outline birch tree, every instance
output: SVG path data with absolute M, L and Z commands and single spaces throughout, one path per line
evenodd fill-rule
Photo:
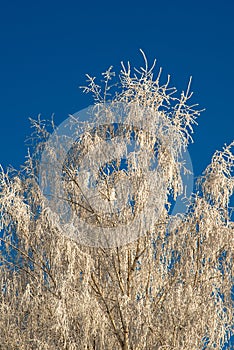
M 94 104 L 90 110 L 96 122 L 83 122 L 73 116 L 69 120 L 72 131 L 72 140 L 64 156 L 64 144 L 53 122 L 49 125 L 41 119 L 31 121 L 33 128 L 32 138 L 34 147 L 20 171 L 1 169 L 0 184 L 1 188 L 0 207 L 1 214 L 0 317 L 0 349 L 14 349 L 121 350 L 156 350 L 221 349 L 230 338 L 233 330 L 233 302 L 231 293 L 233 282 L 233 239 L 234 225 L 231 219 L 230 198 L 233 192 L 234 143 L 224 146 L 223 150 L 215 152 L 210 164 L 196 183 L 190 199 L 185 196 L 187 211 L 181 215 L 172 215 L 172 203 L 185 191 L 182 174 L 188 170 L 181 157 L 192 140 L 193 127 L 200 113 L 197 105 L 191 104 L 190 82 L 187 90 L 178 95 L 176 89 L 169 87 L 170 79 L 161 84 L 161 70 L 155 75 L 155 62 L 150 68 L 143 52 L 144 66 L 136 70 L 122 63 L 120 74 L 116 77 L 111 67 L 104 74 L 100 85 L 93 77 L 87 76 L 88 82 L 83 92 L 94 94 Z

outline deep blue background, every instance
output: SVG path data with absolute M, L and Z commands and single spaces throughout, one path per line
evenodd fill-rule
M 179 90 L 185 89 L 190 75 L 193 76 L 192 89 L 194 93 L 193 102 L 198 102 L 202 108 L 206 108 L 199 121 L 199 126 L 195 128 L 194 143 L 190 148 L 195 174 L 199 175 L 207 165 L 214 151 L 221 148 L 225 142 L 229 143 L 234 137 L 233 127 L 234 59 L 234 1 L 172 1 L 102 1 L 44 1 L 23 1 L 1 1 L 0 16 L 0 116 L 1 120 L 0 161 L 4 166 L 11 164 L 17 168 L 23 161 L 26 151 L 24 140 L 30 134 L 29 117 L 36 118 L 39 113 L 45 118 L 50 118 L 54 112 L 57 125 L 69 115 L 91 104 L 91 99 L 79 90 L 79 86 L 85 84 L 85 73 L 97 76 L 112 64 L 118 72 L 121 60 L 129 60 L 136 66 L 142 63 L 142 58 L 139 52 L 139 48 L 143 49 L 151 62 L 157 57 L 158 66 L 164 68 L 164 77 L 170 73 L 172 77 L 172 85 L 177 86 Z
M 81 92 L 78 87 L 85 84 L 85 73 L 97 76 L 112 64 L 117 72 L 120 68 L 120 61 L 130 60 L 135 67 L 143 63 L 139 48 L 144 50 L 150 62 L 157 58 L 158 68 L 162 66 L 164 70 L 163 78 L 170 73 L 172 77 L 172 85 L 178 86 L 178 90 L 185 89 L 190 75 L 193 76 L 192 89 L 194 93 L 193 102 L 198 102 L 202 108 L 206 108 L 199 120 L 199 126 L 195 128 L 194 143 L 190 149 L 195 175 L 199 175 L 208 164 L 214 151 L 221 148 L 225 142 L 230 143 L 234 138 L 234 114 L 233 110 L 234 90 L 234 1 L 201 0 L 191 1 L 156 0 L 152 1 L 65 1 L 15 1 L 0 1 L 0 119 L 0 162 L 5 167 L 10 164 L 17 168 L 23 163 L 26 154 L 25 137 L 31 133 L 28 118 L 41 114 L 43 118 L 50 118 L 54 112 L 56 125 L 62 122 L 67 116 L 87 106 L 92 102 L 91 98 Z

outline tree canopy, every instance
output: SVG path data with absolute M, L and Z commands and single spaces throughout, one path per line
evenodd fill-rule
M 196 183 L 191 196 L 187 195 L 183 175 L 190 172 L 183 156 L 192 140 L 193 127 L 200 113 L 196 105 L 190 103 L 190 82 L 187 90 L 178 95 L 175 89 L 169 86 L 170 78 L 162 85 L 160 81 L 161 70 L 154 78 L 155 62 L 150 68 L 143 52 L 144 66 L 133 70 L 129 63 L 123 66 L 117 78 L 111 67 L 103 75 L 103 80 L 99 85 L 90 75 L 84 91 L 94 95 L 94 105 L 85 112 L 93 117 L 92 121 L 82 120 L 78 116 L 70 116 L 66 128 L 60 129 L 40 119 L 31 121 L 34 130 L 32 134 L 32 148 L 21 171 L 1 169 L 0 184 L 1 191 L 0 204 L 1 225 L 0 278 L 1 287 L 0 302 L 0 343 L 2 349 L 93 349 L 156 350 L 221 349 L 230 338 L 233 330 L 233 302 L 232 298 L 233 272 L 234 224 L 231 220 L 230 198 L 233 193 L 234 183 L 233 175 L 234 157 L 232 150 L 234 142 L 215 152 L 210 164 Z M 173 213 L 173 205 L 182 194 L 186 205 L 186 213 Z M 59 131 L 69 130 L 65 136 Z

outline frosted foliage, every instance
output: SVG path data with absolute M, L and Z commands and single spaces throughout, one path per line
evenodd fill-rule
M 103 74 L 104 81 L 99 86 L 93 77 L 88 76 L 88 84 L 83 91 L 93 93 L 95 102 L 93 110 L 98 125 L 107 126 L 100 129 L 73 120 L 73 133 L 78 128 L 83 130 L 82 137 L 78 137 L 69 152 L 61 147 L 60 152 L 67 155 L 59 168 L 63 170 L 62 191 L 66 205 L 57 198 L 53 206 L 49 205 L 44 190 L 49 189 L 55 194 L 62 190 L 56 180 L 57 170 L 51 166 L 49 176 L 41 177 L 42 186 L 38 185 L 40 155 L 45 151 L 57 167 L 57 155 L 48 140 L 50 135 L 43 120 L 32 121 L 34 127 L 33 140 L 36 145 L 33 155 L 29 154 L 21 172 L 5 172 L 1 168 L 0 185 L 1 189 L 0 206 L 1 215 L 0 316 L 0 348 L 5 349 L 25 349 L 110 350 L 114 349 L 133 350 L 185 350 L 210 349 L 222 349 L 223 345 L 231 336 L 233 321 L 231 290 L 233 282 L 233 237 L 234 225 L 231 219 L 230 197 L 233 192 L 233 144 L 214 154 L 211 162 L 197 183 L 197 191 L 189 201 L 187 214 L 171 222 L 169 197 L 176 199 L 183 189 L 181 170 L 184 165 L 179 161 L 181 153 L 191 141 L 192 128 L 199 114 L 196 105 L 189 105 L 190 94 L 189 89 L 177 98 L 175 89 L 169 88 L 169 78 L 165 85 L 160 83 L 160 72 L 155 80 L 153 75 L 154 67 L 149 67 L 143 52 L 145 66 L 132 72 L 130 65 L 122 65 L 118 86 L 113 82 L 115 78 L 112 67 Z M 116 134 L 107 147 L 101 132 L 110 132 L 116 106 L 123 108 L 123 112 L 127 118 Z M 111 246 L 91 244 L 94 238 L 103 232 L 110 237 L 105 237 Z M 111 162 L 106 165 L 100 162 L 104 153 Z M 121 241 L 111 236 L 121 234 Z M 73 232 L 67 218 L 72 219 Z M 125 159 L 127 167 L 121 164 L 121 159 Z M 78 241 L 76 235 L 76 230 L 82 237 Z M 68 213 L 63 214 L 63 208 L 69 208 Z M 115 94 L 111 95 L 112 84 Z

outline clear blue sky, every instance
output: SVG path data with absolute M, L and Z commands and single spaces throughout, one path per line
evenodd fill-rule
M 199 0 L 195 1 L 121 1 L 112 2 L 108 1 L 27 1 L 1 1 L 0 16 L 0 116 L 1 120 L 0 161 L 4 166 L 11 164 L 16 167 L 23 162 L 26 151 L 24 140 L 30 133 L 28 117 L 36 117 L 40 112 L 43 118 L 49 118 L 54 112 L 57 125 L 69 115 L 89 105 L 91 100 L 77 88 L 85 83 L 85 73 L 97 75 L 113 64 L 118 71 L 121 60 L 129 60 L 135 65 L 141 64 L 140 47 L 144 50 L 150 61 L 157 57 L 158 67 L 162 66 L 165 74 L 172 74 L 172 84 L 181 89 L 185 88 L 190 75 L 193 77 L 194 102 L 198 102 L 206 110 L 200 118 L 194 139 L 195 143 L 190 148 L 195 174 L 199 175 L 208 163 L 214 151 L 234 139 L 234 114 L 233 110 L 234 88 L 233 84 L 234 78 L 234 1 Z
M 158 67 L 162 66 L 165 74 L 172 74 L 172 84 L 181 89 L 185 88 L 191 74 L 193 79 L 194 102 L 198 102 L 206 110 L 200 118 L 194 137 L 195 142 L 190 148 L 195 174 L 199 175 L 207 165 L 214 151 L 234 139 L 234 113 L 233 109 L 234 91 L 234 2 L 230 0 L 219 1 L 215 0 L 177 1 L 170 0 L 138 1 L 56 1 L 52 0 L 28 1 L 1 1 L 0 8 L 0 137 L 0 162 L 5 166 L 11 164 L 16 167 L 23 163 L 26 150 L 24 143 L 26 136 L 30 134 L 29 117 L 35 118 L 40 112 L 43 118 L 50 118 L 54 112 L 57 125 L 69 115 L 91 104 L 91 99 L 77 88 L 85 83 L 85 72 L 96 76 L 112 64 L 118 72 L 121 60 L 129 60 L 136 66 L 142 63 L 139 48 L 144 50 L 150 61 L 157 57 Z

